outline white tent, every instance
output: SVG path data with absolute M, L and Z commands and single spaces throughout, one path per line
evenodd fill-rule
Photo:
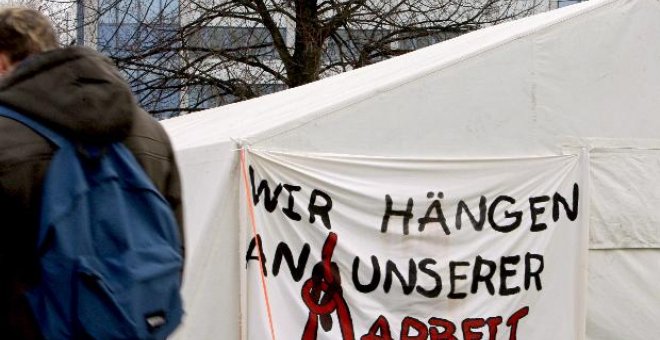
M 567 148 L 586 148 L 589 154 L 590 192 L 590 234 L 586 333 L 588 339 L 651 339 L 660 334 L 660 264 L 660 41 L 660 0 L 594 0 L 481 30 L 406 55 L 300 87 L 256 99 L 164 121 L 175 146 L 183 177 L 188 251 L 184 295 L 188 314 L 178 336 L 185 339 L 239 339 L 243 333 L 241 271 L 245 265 L 240 243 L 239 219 L 241 180 L 238 150 L 242 144 L 269 150 L 375 156 L 470 159 L 561 155 Z

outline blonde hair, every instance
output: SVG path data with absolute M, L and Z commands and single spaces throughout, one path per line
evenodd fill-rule
M 32 9 L 21 7 L 2 7 L 0 10 L 0 52 L 7 54 L 12 62 L 18 62 L 33 54 L 39 53 L 54 49 L 58 47 L 58 40 L 53 27 L 49 19 L 38 11 Z

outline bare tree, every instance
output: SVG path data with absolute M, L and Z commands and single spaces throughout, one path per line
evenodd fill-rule
M 71 39 L 74 37 L 75 17 L 71 13 L 72 4 L 71 0 L 60 0 L 56 1 L 52 0 L 0 0 L 0 6 L 17 6 L 30 8 L 42 12 L 50 18 L 53 25 L 62 45 L 66 45 L 71 43 Z
M 100 0 L 96 10 L 94 25 L 98 25 L 97 37 L 98 49 L 109 55 L 124 72 L 144 106 L 156 115 L 165 116 L 194 111 L 309 83 L 324 77 L 357 68 L 480 28 L 533 13 L 543 0 Z

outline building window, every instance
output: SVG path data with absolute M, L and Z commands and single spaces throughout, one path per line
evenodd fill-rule
M 273 59 L 278 58 L 278 54 L 274 48 L 272 36 L 266 28 L 262 27 L 219 26 L 218 26 L 205 26 L 198 29 L 190 34 L 187 40 L 188 47 L 198 55 L 233 54 L 251 56 L 267 59 Z M 286 38 L 286 29 L 280 27 L 280 33 L 285 40 Z
M 446 31 L 442 32 L 438 32 L 428 33 L 428 35 L 423 35 L 415 38 L 415 33 L 410 33 L 408 38 L 403 39 L 398 42 L 398 49 L 403 50 L 410 50 L 410 51 L 422 48 L 447 40 L 458 36 L 464 33 L 467 33 L 467 31 Z
M 578 3 L 583 2 L 582 0 L 557 0 L 557 8 L 559 8 L 571 5 Z
M 342 60 L 357 60 L 365 53 L 369 61 L 379 61 L 385 59 L 384 57 L 371 58 L 371 56 L 379 50 L 378 41 L 386 39 L 386 37 L 391 31 L 382 29 L 339 29 L 336 33 L 329 37 L 326 41 L 325 57 L 327 61 L 334 62 L 338 62 Z

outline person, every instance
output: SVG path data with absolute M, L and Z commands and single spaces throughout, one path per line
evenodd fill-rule
M 59 47 L 56 34 L 48 19 L 37 11 L 25 8 L 0 8 L 0 104 L 36 120 L 73 140 L 100 143 L 122 141 L 133 154 L 157 188 L 169 202 L 179 223 L 183 246 L 183 231 L 180 180 L 171 144 L 162 126 L 138 106 L 128 86 L 110 60 L 85 47 Z M 2 232 L 0 248 L 0 333 L 3 339 L 39 339 L 41 336 L 24 297 L 24 292 L 38 281 L 36 242 L 43 177 L 55 150 L 45 139 L 22 124 L 0 116 L 0 213 Z

